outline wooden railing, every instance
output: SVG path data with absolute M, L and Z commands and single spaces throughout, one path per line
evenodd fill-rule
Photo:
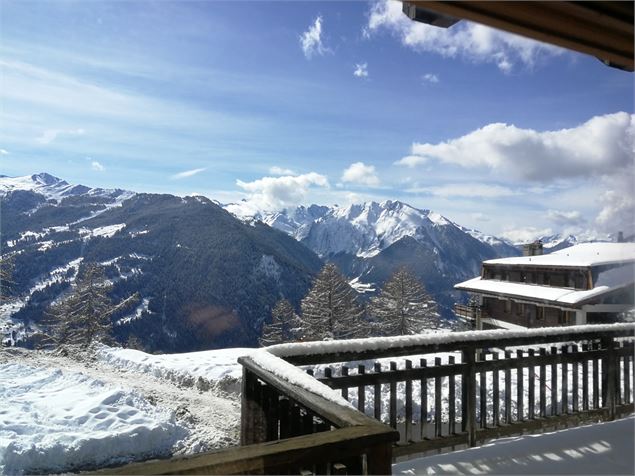
M 511 350 L 510 346 L 527 345 L 526 339 L 500 339 L 475 342 L 445 357 L 392 360 L 386 362 L 362 363 L 355 366 L 345 365 L 322 368 L 318 379 L 334 389 L 340 389 L 344 397 L 351 400 L 360 411 L 384 421 L 400 432 L 400 440 L 392 452 L 397 456 L 462 445 L 474 446 L 477 442 L 492 438 L 552 427 L 574 425 L 590 420 L 614 420 L 615 416 L 633 412 L 633 341 L 616 340 L 616 335 L 604 333 L 575 336 L 577 342 Z M 440 347 L 419 346 L 408 350 L 414 354 L 436 353 Z M 562 341 L 562 336 L 541 339 L 544 343 Z M 345 361 L 360 360 L 362 356 L 347 355 Z M 328 357 L 322 354 L 319 359 L 322 363 Z M 334 356 L 332 360 L 340 360 L 343 356 Z
M 390 474 L 393 457 L 464 445 L 473 446 L 483 440 L 518 433 L 579 424 L 585 421 L 610 420 L 633 411 L 633 343 L 635 324 L 610 325 L 536 329 L 521 332 L 507 331 L 466 332 L 429 336 L 290 344 L 270 347 L 238 360 L 243 366 L 241 422 L 241 447 L 182 458 L 133 464 L 104 472 L 116 474 Z M 321 384 L 337 389 L 342 397 Z

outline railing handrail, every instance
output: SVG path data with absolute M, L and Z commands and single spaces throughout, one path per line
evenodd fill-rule
M 368 360 L 386 357 L 395 357 L 478 348 L 503 347 L 518 346 L 602 338 L 603 337 L 632 337 L 635 333 L 635 322 L 613 324 L 539 328 L 523 330 L 501 330 L 452 332 L 429 335 L 419 335 L 382 338 L 352 339 L 342 341 L 308 342 L 270 346 L 266 351 L 294 365 L 305 365 Z
M 238 362 L 260 379 L 315 413 L 335 426 L 339 428 L 354 426 L 381 426 L 389 433 L 395 432 L 392 428 L 360 412 L 349 404 L 343 405 L 339 403 L 337 398 L 330 399 L 302 387 L 293 382 L 286 380 L 259 366 L 252 356 L 239 357 Z M 339 397 L 339 392 L 325 386 L 334 397 Z

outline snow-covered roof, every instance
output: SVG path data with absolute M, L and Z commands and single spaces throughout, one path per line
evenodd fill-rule
M 495 259 L 484 261 L 484 264 L 519 265 L 536 266 L 575 267 L 587 267 L 635 261 L 635 243 L 583 243 L 548 254 L 544 255 L 518 257 Z
M 541 301 L 548 301 L 564 305 L 573 305 L 578 304 L 616 289 L 628 283 L 623 283 L 599 284 L 591 290 L 577 290 L 569 288 L 554 287 L 495 280 L 483 279 L 479 277 L 455 285 L 454 288 L 465 291 L 500 295 L 504 296 L 522 298 Z

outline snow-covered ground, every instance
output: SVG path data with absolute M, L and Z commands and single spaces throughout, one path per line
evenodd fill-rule
M 126 462 L 132 453 L 137 458 L 167 456 L 190 432 L 184 425 L 177 423 L 173 411 L 152 405 L 138 393 L 79 373 L 50 368 L 39 368 L 17 363 L 0 364 L 0 399 L 3 403 L 0 413 L 0 466 L 5 474 L 52 472 L 66 471 L 87 466 Z
M 586 475 L 590 474 L 631 475 L 635 474 L 635 458 L 633 450 L 635 446 L 635 417 L 631 416 L 625 419 L 558 431 L 539 435 L 527 435 L 500 439 L 483 446 L 460 451 L 410 460 L 393 465 L 393 474 L 414 475 L 441 474 L 545 474 L 550 475 L 559 474 Z
M 0 474 L 27 474 L 72 471 L 120 464 L 130 461 L 170 455 L 183 455 L 231 446 L 238 443 L 240 410 L 238 396 L 240 368 L 235 359 L 249 349 L 230 349 L 189 354 L 155 356 L 132 350 L 118 349 L 103 346 L 87 351 L 69 349 L 63 354 L 15 348 L 0 348 Z
M 240 348 L 167 355 L 151 355 L 143 352 L 99 345 L 85 351 L 71 347 L 62 352 L 33 351 L 17 348 L 0 348 L 0 474 L 15 474 L 71 471 L 94 468 L 153 457 L 188 454 L 231 446 L 237 443 L 240 417 L 239 396 L 242 367 L 236 362 L 239 356 L 249 354 L 269 357 L 272 372 L 279 366 L 278 358 L 262 350 Z M 402 463 L 395 466 L 397 471 L 408 474 L 425 473 L 430 467 L 439 472 L 550 473 L 579 473 L 546 465 L 579 458 L 614 456 L 617 446 L 607 442 L 613 432 L 625 435 L 632 446 L 633 419 L 629 427 L 619 426 L 585 445 L 560 436 L 557 441 L 567 443 L 557 453 L 552 443 L 540 444 L 532 437 L 509 438 L 483 448 L 484 456 L 473 454 L 474 449 L 453 453 L 457 459 L 452 460 L 450 455 L 434 456 L 441 459 Z M 416 366 L 422 356 L 432 366 L 436 357 L 446 364 L 452 353 L 439 353 L 410 358 Z M 417 382 L 413 383 L 414 417 L 418 418 L 421 389 Z M 445 421 L 448 407 L 447 378 L 443 381 L 442 413 Z M 402 415 L 405 394 L 402 382 L 397 385 L 398 412 Z M 383 417 L 387 420 L 388 387 L 382 387 Z M 372 414 L 373 395 L 371 387 L 366 389 L 367 414 Z M 393 360 L 403 369 L 406 358 L 380 359 L 383 369 Z M 339 401 L 338 393 L 320 385 L 316 392 L 328 392 L 330 400 Z M 428 380 L 428 411 L 433 407 L 433 380 Z M 292 380 L 309 379 L 301 370 L 293 367 Z M 349 400 L 356 406 L 357 390 L 349 389 Z M 323 375 L 325 365 L 313 366 L 316 375 Z M 291 352 L 294 346 L 280 346 L 276 350 Z M 350 375 L 356 374 L 356 363 L 350 362 Z M 512 373 L 512 392 L 516 393 L 516 376 Z M 339 376 L 340 364 L 333 366 L 334 374 Z M 534 469 L 528 463 L 544 465 Z M 525 371 L 525 392 L 528 386 L 527 375 Z M 491 414 L 491 394 L 487 410 Z M 588 466 L 588 472 L 593 473 L 595 466 Z M 309 387 L 318 383 L 310 378 Z M 621 467 L 609 472 L 618 474 Z M 429 339 L 444 339 L 440 335 Z

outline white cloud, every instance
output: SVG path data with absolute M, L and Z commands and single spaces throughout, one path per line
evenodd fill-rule
M 251 182 L 244 182 L 238 179 L 236 184 L 249 195 L 241 203 L 228 206 L 229 211 L 238 215 L 248 216 L 264 210 L 275 211 L 297 206 L 307 197 L 310 189 L 314 187 L 329 188 L 329 182 L 325 176 L 314 172 L 300 175 L 275 177 L 264 177 Z
M 9 152 L 5 149 L 0 149 L 0 155 L 9 155 Z
M 426 163 L 429 160 L 425 157 L 416 155 L 408 155 L 397 161 L 395 164 L 404 166 L 413 167 Z
M 438 75 L 430 73 L 429 73 L 422 75 L 422 80 L 425 82 L 431 83 L 435 84 L 440 82 Z
M 436 144 L 416 143 L 412 145 L 412 155 L 399 160 L 395 164 L 413 167 L 433 159 L 470 168 L 492 169 L 518 178 L 540 181 L 551 181 L 559 178 L 584 177 L 612 174 L 630 165 L 633 160 L 633 138 L 635 134 L 635 117 L 625 112 L 620 112 L 601 116 L 597 116 L 576 127 L 552 131 L 538 131 L 501 123 L 489 124 L 464 136 Z
M 595 220 L 598 227 L 605 232 L 614 234 L 619 231 L 623 231 L 627 234 L 635 234 L 635 174 L 634 167 L 632 165 L 621 174 L 614 177 L 605 177 L 603 180 L 606 186 L 606 190 L 597 198 L 602 207 Z
M 375 167 L 371 165 L 366 165 L 362 162 L 357 162 L 352 164 L 346 169 L 344 171 L 341 178 L 342 182 L 356 183 L 373 187 L 379 185 L 380 181 L 376 173 Z
M 95 171 L 101 172 L 105 170 L 105 167 L 99 162 L 95 160 L 94 159 L 91 163 L 91 169 Z
M 491 218 L 488 216 L 480 212 L 474 212 L 476 213 L 472 213 L 471 216 L 474 220 L 481 222 L 487 222 L 491 221 Z
M 84 129 L 79 128 L 77 129 L 50 129 L 44 130 L 41 136 L 36 139 L 36 141 L 44 145 L 49 144 L 54 141 L 59 137 L 64 135 L 73 136 L 80 136 L 85 133 Z
M 567 226 L 565 227 L 582 225 L 586 220 L 582 215 L 580 211 L 571 211 L 547 210 L 547 218 L 551 221 L 555 223 L 560 226 Z
M 493 185 L 472 183 L 463 183 L 461 184 L 447 184 L 440 186 L 414 188 L 406 191 L 414 193 L 428 193 L 439 197 L 448 198 L 452 197 L 485 198 L 494 198 L 514 196 L 518 193 L 509 188 L 497 185 Z
M 170 177 L 171 179 L 175 180 L 192 177 L 193 176 L 202 172 L 206 170 L 206 168 L 196 168 L 198 169 L 194 169 L 185 171 L 175 174 Z
M 478 24 L 464 21 L 448 29 L 441 28 L 413 21 L 403 14 L 401 1 L 380 0 L 371 7 L 368 23 L 362 32 L 367 38 L 379 30 L 387 30 L 399 38 L 403 45 L 418 52 L 432 52 L 447 57 L 462 57 L 470 61 L 481 63 L 494 63 L 501 71 L 508 73 L 518 63 L 531 68 L 540 58 L 562 54 L 563 50 L 556 47 L 504 32 Z
M 360 63 L 362 64 L 357 64 L 355 65 L 355 69 L 353 73 L 353 75 L 357 77 L 364 78 L 368 77 L 369 75 L 367 67 L 367 63 Z
M 551 228 L 546 228 L 524 227 L 525 228 L 508 229 L 502 232 L 500 236 L 518 244 L 521 243 L 528 243 L 545 236 L 554 234 Z
M 270 167 L 269 172 L 272 175 L 280 176 L 289 175 L 296 175 L 296 174 L 293 170 L 277 166 L 274 166 Z
M 306 58 L 309 59 L 315 55 L 323 55 L 331 50 L 325 47 L 322 41 L 322 17 L 318 16 L 308 30 L 303 33 L 300 37 L 300 44 L 303 52 Z

